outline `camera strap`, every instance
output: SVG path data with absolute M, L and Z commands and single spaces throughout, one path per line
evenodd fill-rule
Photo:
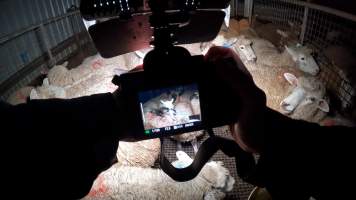
M 163 171 L 169 176 L 176 181 L 181 182 L 188 181 L 196 177 L 204 166 L 217 151 L 220 150 L 225 154 L 230 157 L 235 157 L 236 167 L 239 177 L 248 182 L 252 182 L 253 176 L 256 169 L 256 164 L 253 155 L 242 150 L 234 140 L 229 139 L 217 136 L 212 135 L 205 141 L 201 145 L 191 165 L 185 168 L 175 168 L 162 152 L 160 159 L 160 165 Z

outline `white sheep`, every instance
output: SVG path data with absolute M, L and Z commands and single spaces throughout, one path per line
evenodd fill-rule
M 329 111 L 329 107 L 325 91 L 325 86 L 318 80 L 305 74 L 302 69 L 293 67 L 291 64 L 285 64 L 288 62 L 294 62 L 289 55 L 283 56 L 282 55 L 287 53 L 288 49 L 285 53 L 280 54 L 273 44 L 266 40 L 254 37 L 255 33 L 251 30 L 247 36 L 239 36 L 235 45 L 235 49 L 252 75 L 256 85 L 262 89 L 266 93 L 267 99 L 267 105 L 273 109 L 288 115 L 293 118 L 298 119 L 303 119 L 308 121 L 317 122 L 324 118 Z M 250 42 L 257 57 L 257 63 L 248 62 L 248 59 L 244 58 L 244 54 L 239 47 L 243 40 L 246 47 Z M 293 74 L 297 75 L 300 78 L 296 78 Z
M 245 65 L 251 74 L 255 83 L 258 87 L 264 91 L 267 97 L 267 106 L 277 111 L 281 112 L 280 104 L 283 99 L 288 96 L 290 85 L 286 80 L 284 74 L 286 73 L 290 73 L 294 74 L 299 77 L 304 74 L 297 69 L 292 67 L 273 67 L 262 65 L 256 65 L 258 64 L 247 62 Z
M 289 94 L 281 103 L 281 107 L 282 113 L 289 115 L 291 118 L 304 120 L 317 123 L 324 119 L 329 111 L 330 110 L 325 86 L 321 81 L 314 77 L 310 77 L 302 76 L 298 78 L 292 74 L 286 73 L 284 76 L 291 86 Z
M 287 66 L 292 67 L 296 67 L 302 71 L 309 74 L 313 75 L 317 75 L 320 69 L 318 65 L 314 59 L 311 54 L 312 52 L 309 48 L 296 44 L 286 45 L 284 50 L 281 54 L 278 50 L 272 43 L 264 39 L 256 37 L 250 37 L 246 36 L 245 38 L 251 41 L 253 50 L 257 58 L 256 62 L 261 65 L 265 65 L 274 67 Z M 239 45 L 239 43 L 236 44 Z
M 200 115 L 200 102 L 196 102 L 200 100 L 198 100 L 194 98 L 190 100 L 188 101 L 190 102 L 184 102 L 180 97 L 181 101 L 176 104 L 175 109 L 175 110 L 177 114 L 177 119 L 180 123 L 178 124 L 183 124 L 191 122 L 189 118 L 186 117 L 194 115 Z M 177 141 L 178 143 L 178 149 L 182 148 L 181 147 L 181 142 L 189 142 L 192 144 L 195 154 L 198 150 L 198 145 L 197 138 L 203 135 L 205 131 L 192 131 L 194 132 L 190 132 L 172 136 L 171 138 Z
M 68 76 L 69 72 L 70 71 L 66 68 L 68 64 L 68 62 L 64 62 L 64 63 L 60 65 L 56 65 L 49 70 L 47 76 L 48 79 L 50 84 L 55 86 L 64 87 L 72 84 L 73 82 L 71 76 Z
M 32 89 L 30 93 L 30 99 L 43 99 L 58 98 L 65 99 L 66 97 L 66 93 L 65 89 L 61 87 L 55 86 L 49 84 L 48 78 L 44 78 L 42 86 Z
M 114 57 L 109 59 L 105 59 L 98 55 L 91 56 L 85 59 L 82 64 L 70 70 L 66 68 L 68 62 L 63 63 L 65 64 L 55 66 L 49 71 L 48 75 L 49 83 L 54 86 L 58 86 L 62 87 L 66 90 L 67 98 L 73 98 L 90 95 L 98 93 L 114 92 L 118 88 L 111 81 L 114 75 L 120 74 L 125 72 L 129 69 L 138 64 L 140 59 L 133 53 L 129 53 L 121 56 Z
M 112 77 L 115 75 L 114 70 L 116 69 L 120 69 L 124 71 L 128 71 L 141 63 L 140 59 L 134 52 L 126 54 L 107 59 L 102 58 L 99 54 L 85 58 L 82 63 L 82 64 L 72 69 L 68 70 L 67 68 L 68 62 L 66 62 L 61 65 L 57 65 L 50 69 L 47 76 L 51 85 L 65 87 L 70 87 L 78 84 L 92 77 L 94 74 L 98 76 Z
M 257 86 L 265 92 L 267 99 L 267 106 L 291 117 L 297 119 L 301 119 L 314 122 L 318 122 L 327 115 L 329 111 L 328 100 L 325 87 L 317 78 L 307 75 L 296 68 L 292 67 L 273 67 L 251 63 L 246 63 L 247 68 L 251 74 Z
M 8 103 L 12 105 L 16 105 L 24 103 L 26 103 L 28 97 L 30 97 L 30 94 L 34 87 L 28 86 L 21 88 L 16 91 L 9 96 L 6 101 Z
M 158 158 L 161 150 L 161 146 L 160 139 L 151 139 L 149 140 L 145 140 L 137 142 L 125 142 L 121 141 L 119 142 L 119 146 L 117 152 L 118 165 L 121 166 L 128 166 L 141 167 L 145 168 L 146 167 L 153 167 L 155 162 Z
M 276 67 L 283 66 L 296 67 L 301 70 L 307 73 L 312 75 L 316 75 L 320 70 L 318 65 L 314 59 L 311 54 L 313 52 L 308 48 L 296 43 L 290 42 L 284 46 L 284 50 L 281 54 L 276 46 L 269 41 L 265 39 L 258 37 L 257 33 L 253 29 L 246 27 L 245 29 L 237 31 L 233 29 L 226 31 L 228 32 L 221 31 L 215 40 L 207 44 L 205 43 L 202 51 L 205 52 L 213 45 L 230 47 L 234 49 L 238 52 L 240 56 L 249 61 L 253 61 L 256 60 L 257 64 L 271 66 Z
M 86 66 L 86 65 L 82 64 L 70 70 L 67 69 L 68 62 L 64 62 L 63 64 L 54 66 L 54 67 L 50 69 L 47 75 L 49 82 L 50 85 L 62 87 L 69 87 L 76 84 L 89 77 L 93 71 L 92 68 Z
M 182 93 L 177 90 L 176 92 L 166 93 L 159 95 L 156 97 L 151 99 L 143 104 L 144 125 L 145 129 L 160 128 L 182 124 L 189 123 L 194 121 L 188 117 L 195 115 L 200 115 L 200 104 L 198 96 L 192 91 L 186 91 Z M 182 148 L 180 142 L 191 142 L 192 145 L 195 152 L 199 151 L 198 150 L 198 146 L 197 137 L 201 136 L 205 133 L 202 131 L 193 131 L 195 132 L 185 133 L 178 135 L 172 136 L 173 139 L 177 141 L 178 149 Z
M 94 183 L 91 192 L 83 199 L 88 200 L 93 200 L 98 199 L 102 200 L 125 199 L 168 199 L 172 200 L 193 199 L 222 199 L 225 197 L 225 193 L 232 190 L 235 181 L 226 168 L 222 166 L 222 162 L 213 162 L 213 161 L 206 164 L 202 169 L 198 176 L 192 180 L 185 182 L 176 182 L 167 175 L 160 169 L 129 167 L 122 167 L 114 166 L 102 173 Z

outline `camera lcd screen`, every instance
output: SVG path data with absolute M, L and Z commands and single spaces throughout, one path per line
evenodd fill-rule
M 185 85 L 173 87 L 156 89 L 155 90 L 143 91 L 138 94 L 143 122 L 145 135 L 149 136 L 156 134 L 174 132 L 195 127 L 201 125 L 201 111 L 198 86 L 197 84 L 188 84 L 190 85 Z

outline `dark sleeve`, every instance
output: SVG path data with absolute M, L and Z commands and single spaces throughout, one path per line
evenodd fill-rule
M 1 155 L 3 166 L 6 172 L 2 179 L 9 188 L 13 187 L 11 183 L 16 184 L 20 179 L 24 188 L 20 188 L 28 198 L 32 196 L 40 197 L 47 194 L 54 195 L 60 199 L 76 199 L 82 197 L 88 193 L 94 180 L 99 173 L 109 167 L 115 160 L 119 137 L 120 128 L 115 102 L 111 94 L 102 94 L 68 100 L 53 99 L 49 100 L 35 100 L 16 106 L 0 103 L 1 135 Z
M 257 166 L 257 172 L 261 180 L 262 185 L 266 187 L 270 192 L 274 199 L 308 199 L 311 195 L 318 199 L 325 199 L 336 196 L 332 199 L 337 199 L 353 190 L 345 190 L 348 185 L 353 182 L 353 178 L 355 174 L 355 169 L 354 154 L 356 149 L 354 143 L 355 128 L 337 126 L 333 127 L 323 127 L 316 124 L 303 121 L 290 119 L 274 111 L 268 111 L 266 122 L 266 137 L 265 135 L 266 145 Z

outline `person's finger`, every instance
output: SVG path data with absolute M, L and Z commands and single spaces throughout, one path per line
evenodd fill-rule
M 234 123 L 234 124 L 229 125 L 229 129 L 231 133 L 231 135 L 235 141 L 244 151 L 252 153 L 258 152 L 256 150 L 246 144 L 241 137 L 240 133 L 237 131 L 239 131 L 238 127 L 238 123 Z
M 261 99 L 261 103 L 264 104 L 264 92 L 259 89 L 255 84 L 253 80 L 252 76 L 248 71 L 236 53 L 232 50 L 228 48 L 222 47 L 211 47 L 205 57 L 206 61 L 214 63 L 215 67 L 216 67 L 215 72 L 219 79 L 224 82 L 227 86 L 232 88 L 232 91 L 236 93 L 242 101 L 242 103 L 249 105 L 259 103 L 258 99 Z
M 205 60 L 209 62 L 215 62 L 218 60 L 224 59 L 231 58 L 235 61 L 236 65 L 236 67 L 240 70 L 246 75 L 252 78 L 251 74 L 249 72 L 239 57 L 236 53 L 236 52 L 229 48 L 217 46 L 213 46 L 215 47 L 211 47 L 205 56 Z
M 141 65 L 137 65 L 136 67 L 129 71 L 129 72 L 133 72 L 140 71 L 144 69 L 143 64 L 139 64 Z

